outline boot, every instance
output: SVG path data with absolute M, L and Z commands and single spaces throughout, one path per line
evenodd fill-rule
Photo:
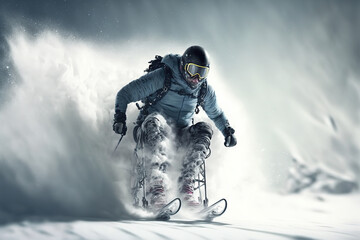
M 182 181 L 182 185 L 180 189 L 180 193 L 182 201 L 184 204 L 186 206 L 192 209 L 200 208 L 201 207 L 201 203 L 199 201 L 194 195 L 194 180 L 190 179 L 185 179 L 187 180 Z
M 154 211 L 160 210 L 163 207 L 167 204 L 167 199 L 166 197 L 164 185 L 162 180 L 157 179 L 151 186 L 148 194 L 150 195 L 150 209 Z

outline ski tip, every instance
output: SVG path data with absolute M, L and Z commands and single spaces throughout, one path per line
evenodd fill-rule
M 174 215 L 179 212 L 179 211 L 181 208 L 182 203 L 180 198 L 176 198 L 172 200 L 168 205 L 168 206 L 172 204 L 177 201 L 178 202 L 178 206 L 177 208 L 173 213 L 172 211 L 170 215 Z
M 226 211 L 227 207 L 227 201 L 224 197 L 223 199 L 221 199 L 216 202 L 208 207 L 204 208 L 202 211 L 198 212 L 203 215 L 205 221 L 211 221 L 215 218 L 220 216 Z
M 172 216 L 179 212 L 179 211 L 181 207 L 181 202 L 180 198 L 175 198 L 167 204 L 161 209 L 159 211 L 155 218 L 156 220 L 165 221 L 169 220 L 171 217 Z
M 172 213 L 175 214 L 180 210 L 180 209 L 182 205 L 182 200 L 181 202 L 180 198 L 176 198 L 175 197 L 174 202 L 175 200 L 178 201 L 179 206 L 176 212 Z

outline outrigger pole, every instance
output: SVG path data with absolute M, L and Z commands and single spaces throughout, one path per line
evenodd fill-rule
M 120 143 L 121 142 L 124 135 L 125 134 L 121 134 L 121 136 L 113 152 L 114 154 L 117 149 Z

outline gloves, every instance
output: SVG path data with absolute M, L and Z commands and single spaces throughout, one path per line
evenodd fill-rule
M 126 135 L 127 128 L 126 123 L 126 117 L 125 113 L 122 112 L 118 112 L 114 114 L 114 118 L 113 131 L 118 134 Z
M 237 143 L 236 137 L 234 136 L 235 130 L 229 126 L 227 126 L 224 131 L 225 139 L 224 145 L 227 147 L 232 147 L 236 145 Z

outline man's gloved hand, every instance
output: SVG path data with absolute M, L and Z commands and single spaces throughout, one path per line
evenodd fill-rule
M 126 135 L 127 128 L 126 123 L 126 117 L 125 113 L 122 112 L 118 112 L 114 114 L 114 118 L 113 131 L 118 134 Z
M 232 147 L 236 145 L 237 143 L 236 137 L 234 136 L 235 130 L 229 126 L 224 130 L 225 140 L 224 145 L 227 147 Z

